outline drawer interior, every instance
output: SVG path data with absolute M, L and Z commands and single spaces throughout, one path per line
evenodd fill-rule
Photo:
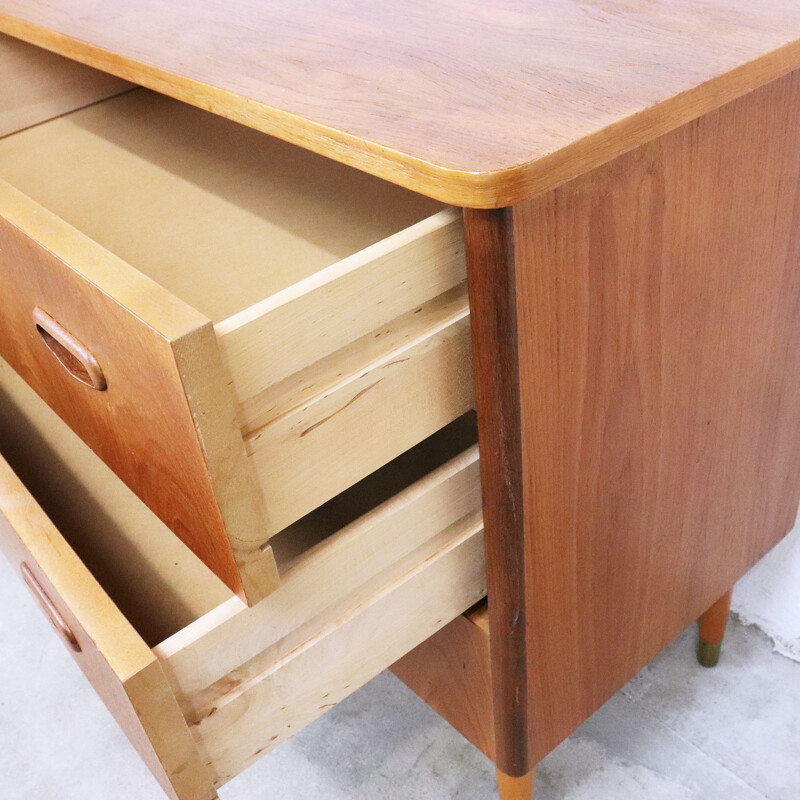
M 0 176 L 7 181 L 217 323 L 303 280 L 316 272 L 439 211 L 441 204 L 196 108 L 139 88 L 0 139 Z

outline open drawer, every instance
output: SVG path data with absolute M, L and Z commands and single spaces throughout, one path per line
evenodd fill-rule
M 0 138 L 0 354 L 158 516 L 237 594 L 253 603 L 277 586 L 270 538 L 472 408 L 473 398 L 462 226 L 457 211 L 203 111 L 139 88 Z M 11 40 L 0 39 L 0 55 Z
M 175 537 L 158 535 L 163 525 L 33 392 L 0 360 L 0 544 L 99 693 L 171 797 L 192 800 L 213 797 L 215 789 L 459 615 L 485 592 L 477 453 L 472 441 L 474 424 L 468 419 L 457 422 L 277 536 L 274 549 L 285 579 L 278 590 L 249 609 Z

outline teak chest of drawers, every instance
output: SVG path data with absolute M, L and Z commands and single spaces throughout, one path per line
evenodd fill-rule
M 210 800 L 225 782 L 388 666 L 496 762 L 503 800 L 530 795 L 533 767 L 694 619 L 701 617 L 704 647 L 719 648 L 731 585 L 791 528 L 800 495 L 800 166 L 800 10 L 775 0 L 756 10 L 742 0 L 703 4 L 528 3 L 462 7 L 457 25 L 413 2 L 366 10 L 355 28 L 320 0 L 299 4 L 291 21 L 282 5 L 200 4 L 191 20 L 181 18 L 179 4 L 136 0 L 123 9 L 100 9 L 88 0 L 0 1 L 0 115 L 0 546 L 171 798 Z

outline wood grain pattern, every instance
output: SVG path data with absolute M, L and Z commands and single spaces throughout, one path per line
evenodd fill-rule
M 495 760 L 495 730 L 492 700 L 491 665 L 488 627 L 483 626 L 488 613 L 485 601 L 475 608 L 457 618 L 391 666 L 391 671 L 425 701 L 461 734 L 489 758 Z
M 328 625 L 315 628 L 312 634 L 278 661 L 242 680 L 222 681 L 213 697 L 207 696 L 197 716 L 188 719 L 200 749 L 207 754 L 213 783 L 218 787 L 339 702 L 476 602 L 486 592 L 482 526 L 480 520 L 452 528 L 435 553 L 420 559 L 412 569 L 352 607 Z
M 795 382 L 800 370 L 800 132 L 800 73 L 793 73 L 571 183 L 515 208 L 512 213 L 521 421 L 522 482 L 508 486 L 501 471 L 483 483 L 488 510 L 500 497 L 513 506 L 521 487 L 525 521 L 521 537 L 507 545 L 524 564 L 528 700 L 531 762 L 537 762 L 715 601 L 792 527 L 800 495 L 800 401 Z M 505 584 L 496 566 L 505 563 L 489 546 L 489 599 L 494 633 L 494 599 L 519 588 L 516 571 Z M 482 385 L 503 380 L 491 371 L 478 379 L 479 415 Z M 486 520 L 490 541 L 503 538 Z M 502 248 L 497 263 L 495 273 L 508 263 Z M 510 727 L 497 735 L 517 736 Z
M 257 424 L 263 408 L 272 406 L 270 395 L 275 385 L 366 335 L 417 309 L 420 305 L 462 283 L 466 277 L 463 230 L 460 213 L 455 209 L 447 209 L 408 227 L 295 283 L 215 325 L 224 361 L 231 374 L 246 428 Z M 359 210 L 351 206 L 352 215 L 342 226 L 360 228 Z M 319 210 L 307 223 L 309 237 L 317 230 Z M 357 193 L 361 189 L 354 184 L 352 191 Z M 269 241 L 265 247 L 280 246 Z
M 270 537 L 475 407 L 471 367 L 470 332 L 466 294 L 462 291 L 456 301 L 455 320 L 441 328 L 428 328 L 373 363 L 362 360 L 364 348 L 356 349 L 358 371 L 348 375 L 339 373 L 333 383 L 319 382 L 314 385 L 314 394 L 245 436 L 246 447 L 266 502 L 265 532 Z M 374 341 L 376 336 L 392 335 L 392 324 L 364 338 Z
M 239 414 L 245 439 L 252 436 L 281 417 L 303 407 L 313 406 L 330 394 L 347 390 L 369 372 L 381 367 L 406 363 L 410 353 L 447 330 L 468 324 L 469 308 L 465 280 L 458 285 L 432 298 L 419 303 L 406 313 L 387 321 L 356 338 L 346 339 L 347 334 L 338 330 L 337 335 L 345 341 L 344 346 L 280 380 L 249 398 L 240 395 Z M 470 368 L 468 357 L 454 367 L 457 375 Z M 443 384 L 442 392 L 462 391 L 450 387 L 445 376 L 436 378 Z M 220 347 L 225 353 L 224 338 Z M 255 363 L 249 366 L 255 374 Z M 325 416 L 320 414 L 312 424 Z M 254 346 L 262 343 L 251 340 Z M 232 381 L 236 382 L 237 376 L 232 375 Z M 327 348 L 323 343 L 318 350 Z
M 491 628 L 496 632 L 491 644 L 495 724 L 502 733 L 496 740 L 496 760 L 507 774 L 524 775 L 529 771 L 527 704 L 521 700 L 528 696 L 526 660 L 527 635 L 524 560 L 520 557 L 525 541 L 525 521 L 522 492 L 521 412 L 517 343 L 518 339 L 516 270 L 511 209 L 482 212 L 466 209 L 464 213 L 474 364 L 475 389 L 481 459 L 484 523 L 490 535 L 486 537 L 487 557 L 487 581 L 490 588 Z
M 0 265 L 6 290 L 0 294 L 0 353 L 158 516 L 235 592 L 257 601 L 278 584 L 275 563 L 260 526 L 264 517 L 255 478 L 249 471 L 232 395 L 226 385 L 212 326 L 208 320 L 16 190 L 0 180 Z M 103 392 L 84 386 L 63 369 L 38 334 L 32 314 L 39 306 L 93 352 L 108 383 Z
M 76 640 L 79 650 L 72 653 L 84 673 L 168 795 L 175 800 L 212 800 L 216 795 L 179 708 L 155 656 L 114 605 L 67 544 L 5 461 L 0 457 L 0 547 L 17 571 L 25 564 Z
M 127 90 L 131 85 L 107 73 L 99 72 L 8 36 L 0 34 L 0 138 Z
M 304 0 L 290 4 L 211 0 L 191 3 L 131 0 L 123 6 L 86 0 L 1 0 L 0 30 L 44 47 L 458 206 L 503 207 L 547 190 L 800 66 L 800 6 L 793 0 L 706 0 L 630 0 L 510 0 L 499 7 L 475 1 L 432 5 L 418 0 L 380 4 L 356 0 L 345 6 L 325 0 Z
M 394 495 L 347 525 L 317 534 L 318 521 L 310 519 L 293 526 L 291 537 L 311 541 L 307 549 L 283 565 L 282 586 L 256 606 L 240 610 L 222 622 L 215 613 L 201 619 L 158 646 L 155 651 L 168 666 L 170 678 L 177 687 L 187 714 L 197 714 L 196 703 L 209 694 L 209 688 L 230 683 L 232 676 L 251 675 L 259 670 L 252 665 L 279 662 L 318 630 L 336 623 L 350 607 L 367 602 L 380 588 L 415 567 L 420 553 L 434 554 L 435 541 L 464 518 L 480 516 L 480 493 L 477 446 L 472 447 L 403 489 L 394 489 L 396 478 L 390 482 Z M 336 511 L 326 508 L 326 517 L 332 514 L 335 526 Z M 369 491 L 360 490 L 372 505 Z

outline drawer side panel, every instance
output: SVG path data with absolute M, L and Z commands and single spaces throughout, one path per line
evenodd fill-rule
M 207 698 L 201 714 L 188 722 L 217 786 L 224 784 L 258 758 L 306 726 L 471 606 L 485 593 L 482 524 L 459 530 L 439 552 L 375 595 L 369 602 L 355 607 L 264 672 L 243 683 L 221 683 L 218 698 Z

